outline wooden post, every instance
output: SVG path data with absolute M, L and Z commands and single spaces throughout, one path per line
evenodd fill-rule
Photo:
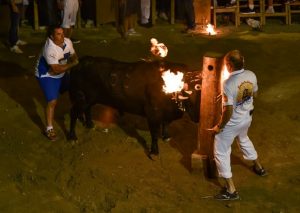
M 171 15 L 170 19 L 171 17 L 170 22 L 172 24 L 176 23 L 175 22 L 175 0 L 171 0 L 171 4 L 170 7 L 171 5 L 170 11 Z
M 195 19 L 196 24 L 201 26 L 205 26 L 211 22 L 211 0 L 194 0 Z
M 213 131 L 208 131 L 207 129 L 211 128 L 219 121 L 221 113 L 221 106 L 222 102 L 221 95 L 221 68 L 222 63 L 221 59 L 222 55 L 215 53 L 206 53 L 203 59 L 202 82 L 201 96 L 200 113 L 200 120 L 198 130 L 198 134 L 197 149 L 192 155 L 192 168 L 195 169 L 200 168 L 204 169 L 204 173 L 211 178 L 216 176 L 216 172 L 213 153 L 214 139 L 214 135 Z
M 34 0 L 33 4 L 34 8 L 33 7 L 34 11 L 34 29 L 37 30 L 39 29 L 39 18 L 38 9 L 37 0 Z
M 154 26 L 156 22 L 156 0 L 152 0 L 151 3 L 151 21 Z

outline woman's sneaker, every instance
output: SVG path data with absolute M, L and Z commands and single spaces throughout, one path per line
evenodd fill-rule
M 218 200 L 239 200 L 240 198 L 238 192 L 236 191 L 232 193 L 229 193 L 227 190 L 222 192 L 221 193 L 214 196 L 215 199 Z
M 22 40 L 18 40 L 16 43 L 16 45 L 21 45 L 19 46 L 27 45 L 27 42 Z
M 16 45 L 14 45 L 14 46 L 10 48 L 10 51 L 14 53 L 21 54 L 24 52 Z
M 56 141 L 57 140 L 57 136 L 54 130 L 55 129 L 50 129 L 47 131 L 46 129 L 45 134 L 45 136 L 51 141 Z

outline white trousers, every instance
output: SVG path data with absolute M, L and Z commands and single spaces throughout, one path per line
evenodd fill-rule
M 141 0 L 141 24 L 145 24 L 149 23 L 150 14 L 151 6 L 151 0 Z
M 78 0 L 65 0 L 64 5 L 64 7 L 62 17 L 62 27 L 65 28 L 70 28 L 71 26 L 75 26 L 76 22 L 77 14 L 79 6 Z
M 257 160 L 257 153 L 255 149 L 253 144 L 247 135 L 248 129 L 251 125 L 252 117 L 250 116 L 245 119 L 239 124 L 234 126 L 230 126 L 226 125 L 223 130 L 223 131 L 215 135 L 214 146 L 214 155 L 217 168 L 220 177 L 227 178 L 231 178 L 232 176 L 230 159 L 231 151 L 231 146 L 233 142 L 236 137 L 240 148 L 243 153 L 243 158 L 247 160 Z

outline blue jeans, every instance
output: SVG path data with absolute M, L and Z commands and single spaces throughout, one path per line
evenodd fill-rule
M 12 48 L 16 44 L 19 39 L 19 27 L 21 15 L 22 9 L 23 4 L 22 3 L 20 4 L 16 4 L 19 10 L 19 13 L 17 13 L 13 11 L 11 5 L 10 8 L 10 20 L 11 20 L 9 32 L 9 43 Z

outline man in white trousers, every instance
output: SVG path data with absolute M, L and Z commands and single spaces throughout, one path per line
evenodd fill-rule
M 141 26 L 146 27 L 152 27 L 152 24 L 150 22 L 151 4 L 151 0 L 141 0 L 141 21 L 140 19 Z
M 244 69 L 244 58 L 238 50 L 234 50 L 227 53 L 224 58 L 224 62 L 230 74 L 229 78 L 223 82 L 223 99 L 222 103 L 223 107 L 221 121 L 212 129 L 216 132 L 214 144 L 214 155 L 217 168 L 220 177 L 224 178 L 226 183 L 226 189 L 215 196 L 215 199 L 220 200 L 236 200 L 240 198 L 233 182 L 230 162 L 231 146 L 236 137 L 243 154 L 244 159 L 253 161 L 253 171 L 260 176 L 265 176 L 266 172 L 258 160 L 257 152 L 247 134 L 249 128 L 252 120 L 252 114 L 254 109 L 253 102 L 253 98 L 256 97 L 258 88 L 256 75 L 251 71 Z

